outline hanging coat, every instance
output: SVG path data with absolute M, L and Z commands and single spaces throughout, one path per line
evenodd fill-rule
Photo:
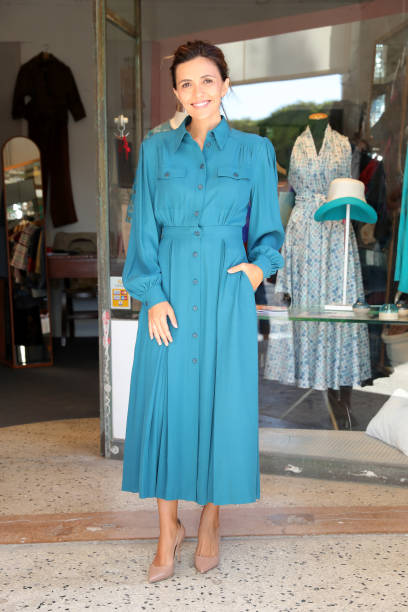
M 132 372 L 124 454 L 122 490 L 137 492 L 143 497 L 193 500 L 199 503 L 226 504 L 252 502 L 259 497 L 257 320 L 253 288 L 245 272 L 228 273 L 226 269 L 248 260 L 262 268 L 264 277 L 268 277 L 284 264 L 279 249 L 283 239 L 278 202 L 275 152 L 268 139 L 231 129 L 224 118 L 208 134 L 202 151 L 186 129 L 189 116 L 178 129 L 156 134 L 142 143 L 134 190 L 130 241 L 122 279 L 130 294 L 142 302 Z M 167 346 L 149 338 L 148 309 L 161 301 L 169 301 L 174 310 L 179 327 L 169 326 L 174 341 Z M 248 258 L 241 238 L 249 200 L 252 204 L 248 241 Z
M 76 222 L 77 218 L 73 198 L 70 174 L 68 139 L 68 111 L 70 111 L 76 122 L 86 116 L 73 75 L 69 67 L 50 54 L 46 60 L 42 53 L 22 65 L 18 74 L 14 92 L 12 111 L 13 119 L 25 118 L 28 122 L 29 136 L 38 146 L 41 153 L 44 199 L 46 203 L 49 188 L 49 201 L 51 217 L 55 227 Z

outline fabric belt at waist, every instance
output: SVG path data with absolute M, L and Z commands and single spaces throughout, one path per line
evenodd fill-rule
M 295 199 L 300 201 L 314 199 L 314 198 L 318 199 L 327 198 L 327 193 L 311 192 L 313 191 L 305 193 L 304 193 L 295 195 Z
M 163 226 L 161 236 L 179 236 L 196 238 L 199 237 L 208 237 L 212 236 L 217 237 L 234 237 L 239 238 L 242 242 L 242 233 L 243 229 L 242 226 L 234 225 L 197 225 L 193 226 Z

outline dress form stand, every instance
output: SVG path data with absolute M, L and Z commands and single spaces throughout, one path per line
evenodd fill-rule
M 172 130 L 176 129 L 181 125 L 182 121 L 186 118 L 186 114 L 182 105 L 177 100 L 176 110 L 175 114 L 169 119 L 169 123 Z
M 178 128 L 184 120 L 186 117 L 186 113 L 183 111 L 176 110 L 175 114 L 169 120 L 169 122 L 170 126 L 173 130 Z
M 312 113 L 308 118 L 308 125 L 312 135 L 315 144 L 316 154 L 318 155 L 322 146 L 326 129 L 328 124 L 328 115 L 325 113 Z
M 326 113 L 313 113 L 308 118 L 308 125 L 312 135 L 316 151 L 316 155 L 319 155 L 323 142 L 325 133 L 328 123 L 328 117 Z M 334 429 L 338 430 L 339 428 L 333 409 L 331 405 L 328 391 L 326 390 L 321 392 Z M 283 419 L 293 410 L 309 397 L 316 389 L 309 389 L 282 414 L 281 417 Z
M 328 412 L 334 429 L 339 431 L 339 428 L 336 417 L 330 402 L 328 390 L 322 390 L 321 392 L 323 395 L 324 402 Z M 310 395 L 316 390 L 312 388 L 302 394 L 300 398 L 291 405 L 279 418 L 283 419 L 293 410 L 310 396 Z
M 344 243 L 345 247 L 343 277 L 343 294 L 342 304 L 329 304 L 325 305 L 325 309 L 330 310 L 352 310 L 352 305 L 347 303 L 346 297 L 348 268 L 348 257 L 350 234 L 350 205 L 346 205 L 345 235 Z M 312 134 L 315 145 L 317 155 L 318 155 L 322 145 L 326 128 L 328 124 L 328 116 L 324 113 L 314 113 L 309 116 L 309 122 L 308 124 Z
M 331 183 L 339 177 L 349 177 L 351 166 L 351 147 L 347 138 L 331 128 L 328 117 L 324 116 L 319 119 L 309 118 L 307 128 L 298 136 L 292 149 L 289 173 L 289 181 L 299 199 L 298 215 L 287 229 L 282 255 L 291 263 L 278 272 L 276 287 L 277 292 L 291 294 L 293 308 L 299 305 L 321 308 L 327 303 L 342 302 L 344 238 L 344 225 L 340 220 L 347 217 L 342 215 L 337 223 L 330 224 L 329 231 L 321 230 L 314 216 L 316 210 L 320 210 Z M 329 322 L 319 324 L 319 319 L 316 323 L 296 322 L 290 330 L 292 335 L 282 340 L 282 358 L 278 360 L 272 351 L 268 352 L 265 370 L 265 377 L 302 388 L 299 395 L 304 394 L 300 401 L 312 395 L 310 389 L 323 391 L 322 403 L 326 408 L 335 429 L 350 428 L 346 408 L 350 403 L 351 387 L 370 376 L 368 336 L 364 327 L 355 325 L 343 326 L 337 335 L 336 326 Z M 353 301 L 363 293 L 363 289 L 357 249 L 353 232 L 350 226 L 350 263 L 348 272 L 350 291 L 349 300 Z M 359 355 L 359 359 L 354 361 L 349 359 L 350 349 Z M 311 248 L 309 253 L 298 247 L 307 241 Z M 293 406 L 285 408 L 286 414 L 300 404 L 298 400 Z M 341 358 L 341 370 L 337 365 Z M 343 198 L 346 194 L 342 192 L 339 196 Z

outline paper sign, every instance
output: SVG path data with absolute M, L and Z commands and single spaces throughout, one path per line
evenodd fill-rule
M 124 288 L 122 278 L 115 276 L 110 277 L 111 297 L 111 309 L 123 309 L 130 310 L 131 306 L 130 296 L 127 290 Z

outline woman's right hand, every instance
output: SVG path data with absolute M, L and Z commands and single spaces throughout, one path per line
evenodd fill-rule
M 167 300 L 156 304 L 148 310 L 148 319 L 149 335 L 151 340 L 155 338 L 158 344 L 161 345 L 163 341 L 166 346 L 173 341 L 167 321 L 167 316 L 168 316 L 173 326 L 177 328 L 178 326 L 173 308 Z

